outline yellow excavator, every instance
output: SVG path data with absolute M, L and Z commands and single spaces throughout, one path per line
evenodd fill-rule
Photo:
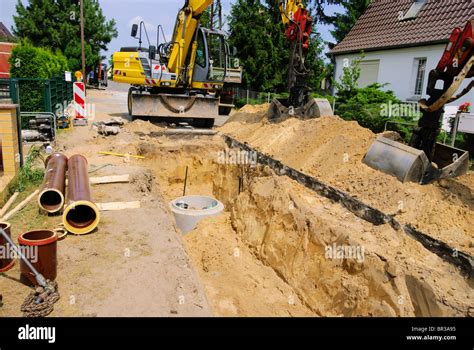
M 206 29 L 200 25 L 200 19 L 204 11 L 213 4 L 214 0 L 186 0 L 177 17 L 172 40 L 160 43 L 160 29 L 163 35 L 162 27 L 158 27 L 157 46 L 142 47 L 142 27 L 148 39 L 143 22 L 132 27 L 132 36 L 136 37 L 139 29 L 139 47 L 125 47 L 113 55 L 113 78 L 115 82 L 130 84 L 128 99 L 128 108 L 130 116 L 194 119 L 197 126 L 212 127 L 219 113 L 228 114 L 233 106 L 232 94 L 225 90 L 226 85 L 238 85 L 242 79 L 242 68 L 230 66 L 235 60 L 231 60 L 231 51 L 226 41 L 226 35 L 223 31 Z M 270 109 L 270 120 L 276 121 L 288 116 L 311 118 L 334 114 L 328 100 L 311 98 L 307 78 L 310 72 L 306 67 L 305 62 L 309 47 L 309 42 L 313 24 L 313 19 L 301 0 L 284 0 L 278 2 L 288 41 L 291 47 L 288 84 L 290 93 L 288 99 L 273 100 Z
M 162 27 L 158 25 L 157 46 L 149 45 L 147 49 L 142 47 L 142 34 L 148 35 L 143 22 L 132 26 L 132 37 L 139 35 L 139 47 L 124 47 L 113 55 L 113 81 L 131 85 L 128 95 L 128 113 L 133 117 L 178 118 L 193 120 L 195 125 L 208 128 L 212 127 L 216 118 L 222 110 L 229 112 L 233 105 L 232 100 L 220 98 L 225 84 L 240 84 L 243 70 L 239 67 L 231 67 L 231 51 L 226 40 L 226 33 L 220 30 L 211 30 L 200 26 L 200 20 L 203 12 L 212 4 L 214 0 L 187 0 L 178 13 L 171 41 L 166 41 Z M 164 38 L 164 42 L 160 43 L 160 34 Z

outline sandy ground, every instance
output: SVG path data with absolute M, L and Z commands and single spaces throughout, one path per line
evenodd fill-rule
M 265 119 L 268 105 L 256 106 L 247 106 L 233 115 L 220 131 L 250 144 L 264 153 L 269 154 L 290 166 L 316 177 L 325 182 L 362 200 L 366 203 L 386 213 L 395 215 L 400 222 L 411 224 L 415 227 L 461 251 L 474 255 L 474 171 L 462 177 L 424 186 L 413 183 L 402 184 L 395 178 L 372 169 L 361 162 L 363 158 L 376 136 L 370 130 L 362 128 L 355 122 L 348 122 L 336 117 L 326 117 L 304 121 L 294 118 L 278 123 L 270 123 Z
M 62 151 L 68 156 L 79 153 L 87 156 L 91 170 L 106 164 L 111 165 L 97 172 L 92 176 L 102 176 L 128 173 L 137 177 L 136 183 L 100 185 L 93 187 L 93 197 L 98 202 L 141 200 L 142 209 L 102 213 L 102 218 L 97 231 L 85 236 L 67 236 L 65 240 L 58 242 L 58 282 L 62 297 L 51 316 L 209 316 L 211 312 L 202 286 L 192 266 L 158 186 L 153 177 L 147 176 L 146 170 L 138 159 L 125 163 L 122 158 L 99 156 L 96 152 L 113 150 L 121 152 L 134 151 L 130 146 L 130 134 L 122 133 L 120 141 L 99 137 L 88 127 L 77 127 L 70 131 L 62 132 L 58 140 L 57 150 Z M 0 316 L 19 316 L 21 304 L 30 290 L 18 282 L 19 274 L 19 263 L 14 268 L 0 277 L 0 292 L 3 296 L 4 305 L 0 310 Z M 89 90 L 88 101 L 96 107 L 96 120 L 106 119 L 112 116 L 124 116 L 126 96 L 124 92 L 97 91 Z M 15 240 L 19 233 L 32 228 L 54 228 L 61 218 L 55 217 L 45 217 L 41 227 L 30 227 L 27 216 L 21 213 L 11 220 Z M 34 210 L 26 208 L 24 212 L 36 214 Z
M 58 281 L 62 297 L 51 316 L 362 316 L 474 316 L 472 282 L 464 278 L 456 268 L 440 259 L 402 232 L 395 231 L 387 225 L 374 226 L 356 217 L 338 204 L 320 196 L 284 176 L 276 176 L 270 169 L 223 163 L 218 160 L 226 146 L 220 136 L 154 137 L 151 132 L 164 130 L 165 126 L 137 119 L 125 125 L 118 136 L 102 137 L 89 127 L 76 128 L 60 134 L 57 149 L 69 155 L 80 153 L 88 158 L 91 171 L 108 164 L 92 176 L 130 173 L 134 180 L 128 184 L 99 185 L 92 187 L 96 202 L 141 200 L 142 209 L 103 213 L 98 231 L 85 236 L 69 236 L 58 244 Z M 219 131 L 230 134 L 296 167 L 344 190 L 381 209 L 416 225 L 450 244 L 469 250 L 472 239 L 472 174 L 447 184 L 422 187 L 411 184 L 406 187 L 360 164 L 360 159 L 375 136 L 357 125 L 333 117 L 303 122 L 295 119 L 271 126 L 264 121 L 265 107 L 248 107 L 234 115 Z M 177 229 L 167 203 L 183 193 L 186 168 L 188 172 L 186 194 L 211 195 L 223 202 L 226 210 L 222 215 L 202 221 L 194 231 L 184 236 Z M 0 277 L 0 289 L 4 303 L 0 316 L 20 316 L 20 305 L 30 290 L 18 282 L 19 270 L 18 266 Z M 109 91 L 89 91 L 89 102 L 95 104 L 98 120 L 118 116 L 126 118 L 126 92 L 113 86 Z M 54 228 L 61 218 L 38 216 L 35 204 L 31 204 L 12 219 L 14 239 L 21 232 L 34 228 Z M 326 249 L 335 245 L 364 249 L 360 258 L 328 256 Z M 99 151 L 138 154 L 144 156 L 143 160 L 97 155 Z

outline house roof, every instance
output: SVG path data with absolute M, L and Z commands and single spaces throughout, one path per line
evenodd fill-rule
M 406 14 L 413 4 L 414 0 L 374 0 L 344 39 L 330 51 L 335 55 L 344 53 L 379 50 L 383 49 L 414 46 L 447 42 L 453 29 L 457 27 L 464 27 L 468 20 L 474 19 L 474 8 L 472 0 L 428 0 L 415 19 L 407 20 L 399 20 L 400 14 Z
M 1 22 L 0 23 L 0 38 L 6 38 L 8 40 L 12 40 L 14 38 L 13 36 L 5 25 Z

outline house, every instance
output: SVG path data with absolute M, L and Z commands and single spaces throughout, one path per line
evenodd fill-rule
M 339 79 L 343 72 L 343 66 L 359 56 L 362 49 L 365 53 L 365 57 L 361 63 L 361 73 L 358 86 L 363 87 L 376 82 L 383 84 L 388 83 L 385 88 L 393 91 L 401 101 L 414 102 L 425 96 L 429 71 L 435 68 L 441 58 L 452 31 L 456 27 L 463 28 L 468 21 L 474 19 L 474 8 L 472 0 L 374 0 L 347 35 L 331 52 L 335 57 L 336 64 L 335 71 L 335 78 Z M 474 104 L 474 90 L 453 104 L 458 105 L 464 102 L 470 102 Z M 466 80 L 461 88 L 469 84 Z
M 9 68 L 10 68 L 8 60 L 11 54 L 11 52 L 15 44 L 11 42 L 14 38 L 13 36 L 4 24 L 0 21 L 0 78 L 10 78 Z

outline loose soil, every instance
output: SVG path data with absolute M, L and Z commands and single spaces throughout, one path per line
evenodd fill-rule
M 51 316 L 444 316 L 470 316 L 474 315 L 472 281 L 465 278 L 457 268 L 441 259 L 401 231 L 395 231 L 389 225 L 375 226 L 355 216 L 340 205 L 318 195 L 287 177 L 277 175 L 267 167 L 222 163 L 220 155 L 228 149 L 221 136 L 153 137 L 151 132 L 164 130 L 167 126 L 136 120 L 127 124 L 117 136 L 102 137 L 89 127 L 78 128 L 61 134 L 56 148 L 68 155 L 80 153 L 88 157 L 92 177 L 130 173 L 133 180 L 127 184 L 96 185 L 92 189 L 96 202 L 141 200 L 141 209 L 103 213 L 97 232 L 83 236 L 68 236 L 58 243 L 58 281 L 62 297 Z M 376 135 L 352 122 L 347 122 L 335 117 L 304 121 L 291 119 L 278 124 L 269 124 L 265 117 L 268 106 L 246 106 L 218 130 L 234 137 L 357 197 L 385 212 L 395 214 L 400 221 L 412 223 L 427 233 L 465 251 L 472 252 L 473 230 L 472 191 L 474 179 L 472 174 L 445 183 L 426 186 L 399 183 L 394 179 L 364 166 L 360 161 Z M 212 195 L 225 205 L 225 213 L 202 221 L 195 230 L 185 236 L 176 228 L 168 202 L 183 195 L 186 168 L 188 172 L 186 194 Z M 18 282 L 18 263 L 14 269 L 0 276 L 0 290 L 4 302 L 0 316 L 20 316 L 20 305 L 30 290 Z M 111 91 L 89 91 L 89 101 L 96 104 L 97 120 L 126 115 L 126 93 Z M 32 228 L 54 228 L 61 218 L 39 216 L 34 202 L 11 220 L 15 240 L 19 233 Z M 99 151 L 143 155 L 145 159 L 124 158 L 99 155 Z M 337 254 L 337 247 L 357 248 L 360 255 L 350 256 Z

